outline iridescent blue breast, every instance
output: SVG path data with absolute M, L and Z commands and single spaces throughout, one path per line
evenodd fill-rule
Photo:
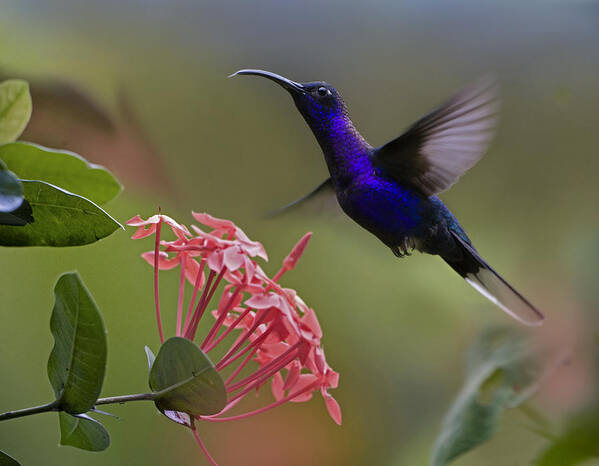
M 365 165 L 346 187 L 337 191 L 337 196 L 339 203 L 347 215 L 391 247 L 397 245 L 404 237 L 420 237 L 426 234 L 426 225 L 428 221 L 435 213 L 429 200 L 422 197 L 412 190 L 401 186 L 394 180 L 382 173 L 372 165 L 369 170 Z M 369 160 L 365 160 L 364 165 L 370 164 Z

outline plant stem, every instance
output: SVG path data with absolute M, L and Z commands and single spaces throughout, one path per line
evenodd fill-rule
M 159 262 L 160 242 L 162 219 L 161 217 L 156 228 L 155 239 L 154 262 L 154 290 L 155 304 L 157 324 L 161 343 L 164 343 L 164 337 L 161 319 L 160 307 L 159 294 L 159 290 L 158 286 L 159 282 L 158 278 L 159 268 Z M 160 213 L 160 207 L 159 210 Z
M 100 398 L 96 401 L 95 405 L 114 404 L 118 403 L 122 404 L 127 402 L 136 401 L 141 401 L 154 400 L 157 394 L 151 393 L 142 393 L 140 394 L 124 395 L 120 396 Z
M 59 400 L 54 401 L 43 405 L 18 410 L 5 412 L 0 414 L 0 421 L 12 419 L 52 411 L 62 411 Z M 143 393 L 139 394 L 135 394 L 101 398 L 96 401 L 95 405 L 114 404 L 118 403 L 122 404 L 130 401 L 155 400 L 156 394 L 154 393 Z
M 58 401 L 55 401 L 39 406 L 22 409 L 20 410 L 10 411 L 0 414 L 0 421 L 22 417 L 40 413 L 59 410 L 58 405 Z

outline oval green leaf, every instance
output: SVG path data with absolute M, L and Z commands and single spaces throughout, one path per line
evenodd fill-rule
M 75 153 L 51 149 L 25 142 L 18 142 L 0 146 L 0 157 L 20 179 L 38 180 L 47 182 L 84 197 L 100 205 L 104 204 L 118 195 L 123 188 L 110 172 L 103 167 L 90 163 Z
M 539 368 L 530 347 L 521 334 L 502 328 L 495 328 L 483 333 L 469 350 L 467 377 L 463 387 L 446 416 L 433 450 L 432 466 L 443 466 L 491 438 L 505 409 L 517 407 L 532 395 L 537 381 Z
M 155 404 L 160 411 L 176 411 L 186 413 L 193 416 L 217 414 L 224 408 L 227 398 L 224 382 L 208 358 L 195 343 L 180 337 L 171 337 L 162 345 L 152 365 L 149 378 L 149 386 L 156 395 Z
M 102 317 L 92 297 L 76 272 L 62 274 L 54 288 L 55 300 L 50 325 L 55 344 L 48 361 L 48 375 L 61 409 L 71 414 L 84 413 L 92 409 L 100 393 L 104 379 L 107 351 L 106 334 Z
M 81 414 L 73 416 L 64 412 L 59 412 L 59 419 L 61 434 L 61 445 L 71 446 L 85 450 L 92 451 L 101 451 L 106 449 L 110 443 L 110 436 L 102 424 L 87 415 Z
M 20 466 L 20 463 L 13 458 L 9 455 L 2 451 L 0 451 L 0 466 Z
M 7 169 L 7 167 L 1 159 L 0 162 L 0 213 L 11 212 L 19 208 L 23 201 L 23 187 L 21 182 L 14 173 Z
M 25 80 L 12 79 L 0 83 L 0 144 L 3 144 L 15 141 L 22 133 L 30 119 L 32 108 L 31 98 L 28 84 Z
M 30 181 L 22 180 L 25 196 L 32 208 L 33 222 L 24 226 L 0 226 L 0 245 L 5 246 L 73 246 L 89 244 L 109 235 L 122 226 L 100 207 L 87 199 L 42 181 Z

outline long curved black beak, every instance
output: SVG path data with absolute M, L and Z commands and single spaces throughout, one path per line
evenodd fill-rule
M 230 75 L 229 77 L 233 77 L 239 75 L 252 75 L 261 76 L 273 81 L 292 93 L 296 92 L 305 92 L 304 86 L 300 83 L 296 82 L 284 77 L 271 72 L 255 69 L 242 69 Z

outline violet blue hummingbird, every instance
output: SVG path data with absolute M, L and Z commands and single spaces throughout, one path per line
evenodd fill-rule
M 479 254 L 461 225 L 437 195 L 449 188 L 482 157 L 493 135 L 499 103 L 494 81 L 486 79 L 464 88 L 445 103 L 417 121 L 398 137 L 379 147 L 372 147 L 353 125 L 343 99 L 334 87 L 323 81 L 299 83 L 270 72 L 256 69 L 243 69 L 231 75 L 256 75 L 272 80 L 290 93 L 299 111 L 312 131 L 324 154 L 330 176 L 312 192 L 285 207 L 290 207 L 326 191 L 333 191 L 342 210 L 357 223 L 380 239 L 398 257 L 408 256 L 413 249 L 439 256 L 454 270 L 479 292 L 511 316 L 527 325 L 539 325 L 544 315 L 496 272 Z

